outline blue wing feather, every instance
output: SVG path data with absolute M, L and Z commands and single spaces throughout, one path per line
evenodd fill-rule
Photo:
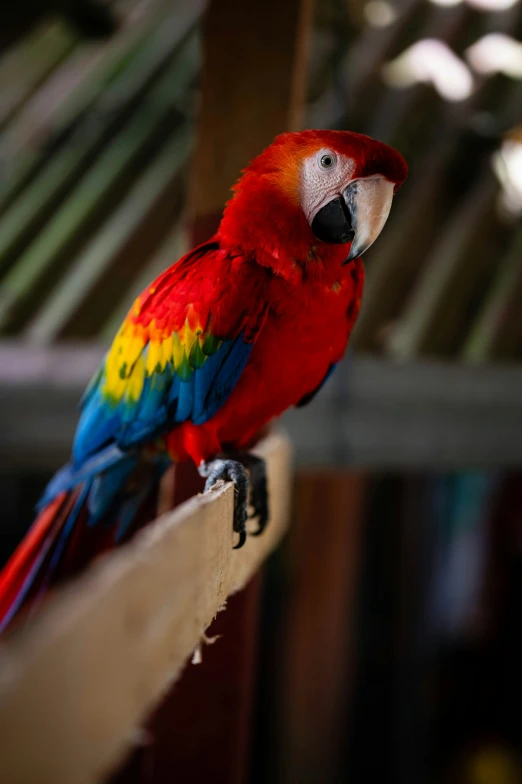
M 219 263 L 225 265 L 227 261 L 215 239 L 196 249 L 160 276 L 138 300 L 121 329 L 105 361 L 86 391 L 73 450 L 73 463 L 78 467 L 112 443 L 124 451 L 153 440 L 176 425 L 189 421 L 200 426 L 213 417 L 228 398 L 244 369 L 267 313 L 266 303 L 259 299 L 253 313 L 240 310 L 237 321 L 226 335 L 214 334 L 210 327 L 214 322 L 205 297 L 212 296 L 223 308 L 223 295 L 220 288 L 200 287 L 207 263 L 212 275 L 215 270 L 216 254 L 221 254 Z M 197 321 L 200 301 L 203 314 L 203 325 L 188 327 L 189 320 L 172 332 L 172 357 L 168 356 L 168 331 L 160 341 L 166 341 L 159 352 L 156 367 L 151 370 L 150 351 L 159 351 L 156 344 L 159 322 L 163 324 L 172 304 L 179 302 L 175 292 L 179 283 L 179 298 L 186 300 L 187 314 Z M 148 312 L 151 318 L 150 323 L 143 319 L 143 332 L 132 333 L 135 315 L 141 317 Z M 141 353 L 135 350 L 135 338 L 145 340 Z
M 124 399 L 114 406 L 103 395 L 103 373 L 98 375 L 97 386 L 88 393 L 78 427 L 73 452 L 75 465 L 80 466 L 92 455 L 114 442 L 122 451 L 146 443 L 176 424 L 191 421 L 198 425 L 205 423 L 219 410 L 234 388 L 248 360 L 254 343 L 246 342 L 242 332 L 235 339 L 222 341 L 218 349 L 199 366 L 194 368 L 188 380 L 181 380 L 170 361 L 161 372 L 155 371 L 145 379 L 139 400 L 132 406 Z M 147 346 L 142 354 L 146 360 Z
M 111 444 L 100 452 L 92 456 L 79 466 L 73 463 L 67 464 L 57 472 L 48 484 L 38 504 L 38 510 L 41 510 L 59 494 L 70 490 L 90 476 L 106 471 L 119 462 L 124 458 L 129 457 L 129 453 L 125 453 L 115 444 Z
M 195 424 L 202 424 L 215 415 L 229 396 L 238 380 L 247 362 L 253 347 L 253 343 L 246 343 L 241 335 L 234 341 L 230 341 L 227 353 L 226 360 L 221 363 L 216 373 L 212 378 L 211 383 L 201 384 L 200 400 L 204 400 L 201 411 L 193 420 Z

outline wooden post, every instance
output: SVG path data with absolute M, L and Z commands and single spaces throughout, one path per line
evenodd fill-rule
M 294 518 L 296 523 L 290 534 L 288 547 L 292 570 L 290 574 L 289 605 L 285 614 L 282 647 L 281 681 L 276 699 L 281 730 L 281 745 L 279 779 L 284 784 L 299 782 L 334 781 L 342 753 L 346 705 L 351 687 L 352 656 L 351 625 L 359 567 L 361 529 L 367 480 L 364 474 L 344 471 L 318 472 L 307 471 L 299 473 L 296 485 Z
M 301 128 L 306 85 L 307 38 L 312 16 L 313 0 L 252 0 L 246 3 L 241 0 L 216 0 L 211 3 L 204 22 L 204 65 L 201 85 L 202 95 L 190 193 L 190 208 L 193 239 L 197 242 L 206 240 L 217 228 L 223 207 L 242 168 L 268 145 L 279 132 Z
M 305 91 L 307 33 L 311 20 L 313 0 L 256 0 L 246 3 L 241 0 L 215 0 L 210 5 L 204 21 L 203 66 L 198 130 L 189 192 L 189 239 L 191 247 L 207 240 L 216 230 L 231 187 L 247 163 L 267 146 L 279 132 L 300 128 Z M 123 783 L 166 784 L 174 780 L 199 782 L 212 779 L 215 784 L 238 784 L 246 778 L 249 742 L 249 720 L 253 689 L 260 577 L 254 578 L 242 593 L 234 597 L 208 632 L 224 637 L 206 651 L 198 668 L 188 665 L 183 676 L 158 712 L 151 726 L 154 747 L 138 750 L 118 781 Z M 201 481 L 193 469 L 184 467 L 176 473 L 175 501 L 201 488 Z

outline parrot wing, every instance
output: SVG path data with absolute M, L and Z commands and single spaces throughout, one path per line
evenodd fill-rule
M 73 449 L 74 464 L 78 466 L 110 444 L 126 450 L 152 440 L 176 424 L 189 420 L 196 424 L 202 424 L 213 416 L 229 396 L 244 368 L 266 315 L 266 308 L 261 296 L 252 296 L 246 303 L 246 293 L 241 287 L 241 259 L 220 248 L 217 242 L 211 241 L 193 250 L 165 272 L 137 299 L 117 335 L 102 365 L 89 386 L 82 401 L 82 412 Z
M 252 268 L 243 257 L 222 249 L 215 240 L 195 249 L 165 272 L 136 300 L 99 370 L 86 390 L 73 450 L 73 462 L 59 470 L 45 490 L 39 504 L 39 513 L 30 535 L 25 538 L 0 576 L 0 632 L 12 621 L 22 606 L 35 602 L 62 576 L 79 571 L 95 553 L 110 549 L 127 538 L 150 518 L 150 502 L 168 462 L 161 452 L 153 460 L 143 461 L 137 448 L 170 430 L 175 424 L 189 420 L 200 425 L 213 416 L 231 393 L 247 362 L 267 313 L 263 273 Z

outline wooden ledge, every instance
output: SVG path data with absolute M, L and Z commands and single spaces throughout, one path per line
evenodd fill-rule
M 0 647 L 0 752 L 2 781 L 12 784 L 85 784 L 100 781 L 135 741 L 141 724 L 180 672 L 181 668 L 199 645 L 205 630 L 231 594 L 241 589 L 281 539 L 288 521 L 291 450 L 287 438 L 277 431 L 263 440 L 255 451 L 267 458 L 272 518 L 262 537 L 249 537 L 242 550 L 232 550 L 233 487 L 229 483 L 207 495 L 193 498 L 140 533 L 132 542 L 95 563 L 85 574 L 55 594 L 33 621 L 7 638 Z

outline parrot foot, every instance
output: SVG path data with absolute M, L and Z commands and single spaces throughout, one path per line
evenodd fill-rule
M 258 522 L 258 527 L 256 531 L 252 532 L 252 536 L 258 536 L 264 531 L 269 519 L 269 505 L 266 466 L 266 461 L 261 457 L 248 453 L 241 453 L 240 458 L 241 462 L 248 468 L 251 478 L 251 501 L 253 509 L 252 518 L 257 518 Z
M 218 480 L 234 482 L 236 492 L 234 510 L 234 521 L 233 528 L 239 535 L 239 540 L 234 549 L 242 547 L 246 539 L 246 523 L 248 516 L 248 502 L 250 489 L 253 512 L 251 518 L 258 518 L 258 528 L 252 535 L 257 536 L 262 533 L 269 519 L 269 511 L 266 464 L 264 459 L 250 453 L 234 453 L 233 458 L 219 458 L 207 463 L 201 463 L 198 470 L 201 476 L 206 477 L 205 492 L 211 489 Z
M 233 482 L 235 486 L 235 495 L 233 529 L 239 534 L 239 540 L 233 549 L 238 549 L 244 545 L 246 538 L 246 523 L 248 516 L 248 504 L 249 478 L 245 467 L 238 461 L 230 459 L 216 459 L 207 463 L 201 463 L 198 468 L 199 474 L 206 479 L 205 492 L 209 491 L 218 481 Z

